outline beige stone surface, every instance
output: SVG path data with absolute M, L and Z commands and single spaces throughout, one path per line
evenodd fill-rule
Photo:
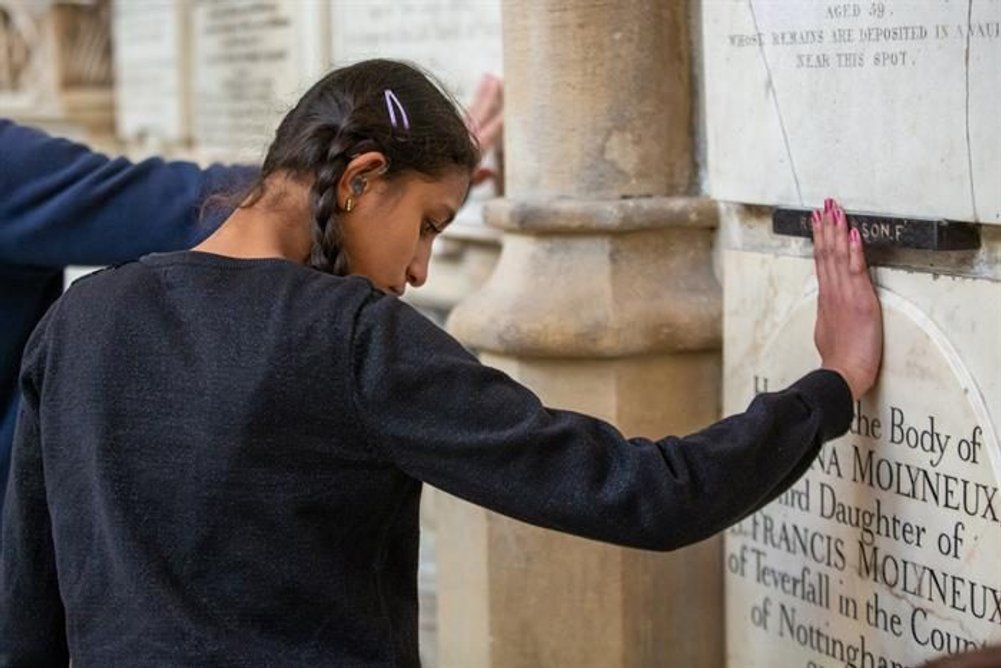
M 107 2 L 80 4 L 1 0 L 0 7 L 3 18 L 0 33 L 3 54 L 0 60 L 0 116 L 42 128 L 51 133 L 86 142 L 102 150 L 113 150 L 114 117 L 109 15 Z
M 510 166 L 506 192 L 515 199 L 538 195 L 589 198 L 662 195 L 688 192 L 694 178 L 691 129 L 690 68 L 691 62 L 686 2 L 630 2 L 569 3 L 559 0 L 506 3 L 504 18 L 504 70 L 510 77 L 525 73 L 506 90 L 505 105 L 521 113 L 506 115 L 505 148 Z
M 1001 5 L 995 0 L 905 2 L 784 2 L 717 0 L 702 5 L 708 189 L 716 199 L 771 205 L 818 206 L 825 197 L 837 195 L 847 210 L 1001 223 L 1001 125 L 996 117 L 1001 101 Z
M 114 41 L 116 135 L 123 141 L 156 146 L 184 142 L 190 138 L 190 61 L 191 3 L 187 0 L 144 0 L 144 2 L 116 2 L 112 7 L 112 26 Z
M 682 223 L 674 226 L 669 207 L 661 207 L 661 220 L 650 228 L 610 233 L 616 227 L 597 224 L 572 226 L 573 234 L 507 234 L 495 272 L 485 285 L 456 309 L 449 323 L 450 332 L 477 349 L 538 357 L 610 358 L 656 351 L 707 350 L 719 346 L 719 287 L 711 271 L 709 230 L 713 217 L 690 224 L 688 214 L 707 215 L 701 200 L 683 201 L 675 210 Z M 591 206 L 592 216 L 602 210 L 603 202 Z M 555 205 L 555 218 L 562 221 L 561 205 Z
M 464 103 L 470 101 L 481 76 L 486 73 L 502 75 L 501 23 L 501 4 L 499 0 L 479 0 L 475 2 L 448 0 L 433 2 L 418 0 L 368 0 L 364 2 L 331 1 L 331 39 L 333 59 L 335 67 L 368 58 L 398 58 L 413 62 L 426 69 L 442 81 L 451 94 Z
M 262 0 L 248 3 L 241 0 L 200 0 L 193 5 L 193 45 L 194 93 L 193 132 L 198 151 L 206 159 L 261 161 L 280 120 L 306 89 L 317 80 L 330 61 L 327 31 L 329 4 L 315 0 Z
M 856 406 L 856 418 L 848 435 L 825 446 L 817 462 L 791 493 L 729 531 L 726 538 L 728 665 L 744 667 L 828 663 L 884 659 L 910 666 L 936 655 L 1001 640 L 1001 568 L 1001 503 L 997 491 L 1001 475 L 998 429 L 1001 411 L 1001 282 L 891 269 L 875 270 L 884 312 L 886 342 L 880 383 Z M 729 250 L 725 255 L 725 411 L 740 410 L 758 389 L 781 387 L 819 363 L 811 343 L 816 300 L 811 260 Z M 776 578 L 788 573 L 785 590 Z

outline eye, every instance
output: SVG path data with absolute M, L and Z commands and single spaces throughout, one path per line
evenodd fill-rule
M 423 222 L 422 227 L 422 234 L 429 235 L 436 235 L 441 234 L 443 230 L 443 226 L 430 219 L 426 218 Z

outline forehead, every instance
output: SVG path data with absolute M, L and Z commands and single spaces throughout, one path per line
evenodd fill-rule
M 456 210 L 465 199 L 470 180 L 469 175 L 459 170 L 450 170 L 442 175 L 434 178 L 419 174 L 411 174 L 403 177 L 403 182 L 408 196 L 418 199 L 427 204 L 445 204 Z

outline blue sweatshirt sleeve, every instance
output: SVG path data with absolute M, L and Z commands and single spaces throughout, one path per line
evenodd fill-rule
M 82 145 L 0 119 L 0 264 L 57 268 L 71 264 L 96 265 L 126 261 L 150 252 L 185 249 L 197 244 L 221 223 L 219 215 L 202 217 L 199 210 L 206 197 L 215 193 L 238 192 L 257 175 L 257 167 L 215 165 L 206 169 L 189 162 L 168 162 L 155 158 L 133 163 L 123 158 L 108 158 Z

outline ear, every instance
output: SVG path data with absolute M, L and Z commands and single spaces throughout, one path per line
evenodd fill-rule
M 388 160 L 383 153 L 376 151 L 370 151 L 358 155 L 352 158 L 346 167 L 338 183 L 337 190 L 337 198 L 339 206 L 343 207 L 345 202 L 349 197 L 356 201 L 369 187 L 373 180 L 383 175 L 388 168 Z

